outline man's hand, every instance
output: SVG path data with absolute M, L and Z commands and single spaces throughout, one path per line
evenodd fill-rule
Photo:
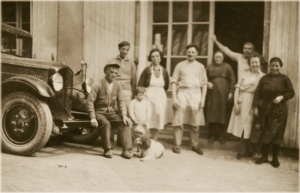
M 181 109 L 180 108 L 180 105 L 179 105 L 177 100 L 174 100 L 172 107 L 174 111 L 177 110 Z
M 231 93 L 229 93 L 228 97 L 228 101 L 231 101 L 233 98 L 233 94 Z
M 256 106 L 253 110 L 253 114 L 256 118 L 257 117 L 259 116 L 258 109 Z
M 210 82 L 207 83 L 208 89 L 213 89 L 214 85 L 213 87 L 213 84 Z
M 236 115 L 239 115 L 240 113 L 240 106 L 238 104 L 234 104 L 234 110 Z
M 214 42 L 217 41 L 217 38 L 215 34 L 211 36 L 211 38 Z
M 92 118 L 90 121 L 91 126 L 97 128 L 98 126 L 98 120 L 97 122 L 96 118 Z
M 123 117 L 123 121 L 125 125 L 130 126 L 132 125 L 132 122 L 130 118 L 128 118 L 125 114 Z
M 199 104 L 199 109 L 200 109 L 204 108 L 205 102 L 204 100 L 201 100 Z
M 277 97 L 272 101 L 276 104 L 279 104 L 283 99 L 285 97 L 281 96 L 279 96 Z
M 134 124 L 137 125 L 140 123 L 136 120 L 133 120 Z

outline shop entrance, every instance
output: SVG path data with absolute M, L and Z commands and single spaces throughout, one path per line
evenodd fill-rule
M 263 41 L 264 25 L 264 2 L 215 2 L 215 33 L 219 42 L 231 49 L 232 51 L 242 53 L 243 44 L 246 42 L 250 42 L 254 43 L 256 50 L 262 55 Z M 225 62 L 230 63 L 236 75 L 237 69 L 237 63 L 226 57 Z M 214 51 L 218 49 L 216 45 L 214 45 Z

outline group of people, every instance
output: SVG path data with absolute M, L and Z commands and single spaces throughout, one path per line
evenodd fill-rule
M 104 157 L 112 158 L 111 150 L 114 144 L 112 128 L 119 128 L 118 140 L 123 150 L 121 156 L 130 160 L 132 156 L 133 139 L 142 136 L 148 131 L 154 141 L 158 139 L 159 131 L 163 129 L 167 121 L 166 117 L 167 109 L 167 97 L 166 93 L 170 84 L 172 93 L 174 116 L 172 123 L 174 135 L 174 143 L 173 152 L 179 154 L 184 129 L 189 130 L 191 149 L 200 155 L 204 154 L 199 145 L 199 127 L 208 123 L 209 131 L 209 142 L 213 143 L 217 138 L 223 145 L 226 131 L 240 138 L 241 148 L 237 155 L 237 159 L 253 155 L 250 143 L 262 143 L 262 157 L 255 162 L 259 164 L 268 162 L 268 146 L 272 144 L 273 159 L 271 163 L 275 168 L 279 166 L 278 156 L 279 150 L 283 137 L 287 119 L 287 108 L 286 101 L 292 98 L 294 94 L 292 83 L 287 76 L 280 73 L 280 69 L 283 65 L 281 59 L 276 57 L 272 58 L 269 65 L 270 73 L 266 75 L 261 71 L 261 64 L 265 60 L 255 51 L 253 43 L 248 42 L 244 44 L 243 54 L 233 52 L 218 41 L 215 35 L 211 38 L 220 49 L 214 53 L 212 64 L 205 66 L 196 60 L 198 53 L 198 45 L 191 44 L 186 47 L 186 59 L 176 65 L 171 80 L 168 72 L 161 64 L 163 53 L 158 49 L 151 49 L 148 59 L 151 64 L 144 69 L 137 84 L 136 77 L 136 66 L 132 60 L 128 59 L 127 55 L 130 49 L 130 44 L 125 40 L 118 45 L 120 54 L 108 62 L 104 68 L 105 77 L 99 81 L 94 83 L 87 99 L 87 108 L 91 121 L 91 126 L 101 128 L 101 138 L 103 142 Z M 237 83 L 231 66 L 224 62 L 225 55 L 238 62 L 238 79 Z M 228 104 L 233 101 L 233 109 Z

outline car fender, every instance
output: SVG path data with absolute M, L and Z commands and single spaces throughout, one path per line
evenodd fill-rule
M 6 89 L 11 89 L 16 86 L 19 85 L 21 85 L 28 86 L 34 90 L 40 95 L 47 98 L 52 97 L 54 97 L 54 93 L 50 86 L 48 84 L 41 80 L 37 78 L 29 76 L 19 75 L 18 76 L 14 76 L 9 78 L 2 82 L 2 92 Z

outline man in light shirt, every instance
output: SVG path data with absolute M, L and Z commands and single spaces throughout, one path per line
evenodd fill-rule
M 245 73 L 249 68 L 248 59 L 253 52 L 255 52 L 255 48 L 254 44 L 250 42 L 246 42 L 243 47 L 243 54 L 234 52 L 232 51 L 227 47 L 223 45 L 218 41 L 216 36 L 215 35 L 211 36 L 211 37 L 213 41 L 218 47 L 221 51 L 225 53 L 229 58 L 238 63 L 238 79 L 240 79 Z
M 92 127 L 96 127 L 101 130 L 101 139 L 103 143 L 104 156 L 108 158 L 112 158 L 111 148 L 112 148 L 110 139 L 112 130 L 112 127 L 117 127 L 120 131 L 121 143 L 123 151 L 121 156 L 129 160 L 132 156 L 130 152 L 132 148 L 131 132 L 130 127 L 132 123 L 127 114 L 127 110 L 126 106 L 122 92 L 121 85 L 114 80 L 118 72 L 120 65 L 113 61 L 109 61 L 104 68 L 105 77 L 98 82 L 95 82 L 92 86 L 91 92 L 89 94 L 87 100 L 87 108 L 90 119 L 91 125 Z M 118 105 L 121 112 L 121 115 L 117 114 L 114 108 L 116 101 Z
M 174 130 L 174 143 L 173 152 L 180 154 L 180 147 L 182 140 L 183 130 L 184 128 L 189 130 L 190 138 L 190 143 L 192 150 L 201 155 L 204 153 L 198 146 L 199 140 L 199 126 L 205 125 L 203 110 L 207 89 L 207 78 L 206 71 L 204 65 L 200 63 L 195 59 L 198 54 L 198 45 L 191 44 L 186 47 L 187 59 L 177 64 L 174 70 L 171 83 L 172 87 L 173 108 L 174 112 L 174 117 L 172 125 Z

